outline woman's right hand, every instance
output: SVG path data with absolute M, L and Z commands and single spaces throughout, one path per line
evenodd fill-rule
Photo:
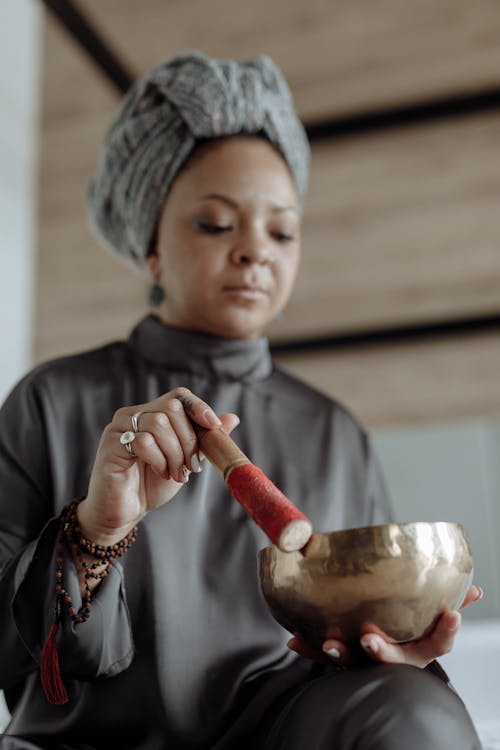
M 192 421 L 208 429 L 221 426 L 229 433 L 238 425 L 240 419 L 234 414 L 216 415 L 210 406 L 187 389 L 179 387 L 148 403 L 119 409 L 103 432 L 90 479 L 88 495 L 78 506 L 78 516 L 83 535 L 95 543 L 108 546 L 120 540 L 150 511 L 166 503 L 174 497 L 188 479 L 191 471 L 201 471 L 199 448 Z M 132 446 L 135 455 L 129 453 L 120 440 L 121 434 L 132 429 L 132 415 L 139 413 L 138 428 Z

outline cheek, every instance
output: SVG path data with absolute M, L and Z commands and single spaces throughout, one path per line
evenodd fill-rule
M 177 236 L 169 238 L 170 242 L 165 242 L 162 249 L 161 257 L 163 269 L 166 279 L 170 279 L 174 278 L 183 280 L 188 278 L 196 267 L 198 254 L 192 242 L 189 242 L 188 237 L 184 236 L 179 232 Z
M 280 279 L 283 291 L 290 292 L 296 277 L 298 270 L 300 255 L 298 250 L 284 260 L 280 267 Z

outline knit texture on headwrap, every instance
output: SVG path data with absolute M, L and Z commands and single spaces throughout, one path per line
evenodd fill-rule
M 295 112 L 289 89 L 276 65 L 266 56 L 259 56 L 240 63 L 230 60 L 216 60 L 198 52 L 190 52 L 173 57 L 137 81 L 125 96 L 123 103 L 107 134 L 97 168 L 90 182 L 88 200 L 91 223 L 103 239 L 124 257 L 142 266 L 146 256 L 170 186 L 196 145 L 209 139 L 240 134 L 256 134 L 265 137 L 279 150 L 288 165 L 302 204 L 307 186 L 310 152 L 305 132 Z

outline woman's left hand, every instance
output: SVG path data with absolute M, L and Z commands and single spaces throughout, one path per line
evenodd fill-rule
M 329 639 L 323 643 L 322 650 L 312 647 L 296 636 L 288 642 L 288 647 L 303 657 L 326 663 L 335 663 L 342 667 L 362 663 L 364 654 L 372 660 L 377 662 L 405 664 L 423 668 L 440 656 L 450 652 L 461 623 L 461 614 L 457 611 L 450 611 L 442 614 L 432 632 L 428 635 L 418 640 L 400 644 L 392 642 L 390 638 L 374 625 L 367 625 L 360 639 L 360 649 L 349 648 L 344 642 L 336 639 Z M 472 585 L 465 598 L 461 608 L 482 598 L 483 592 L 479 586 Z

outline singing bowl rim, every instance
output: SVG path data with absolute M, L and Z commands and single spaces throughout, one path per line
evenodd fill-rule
M 363 540 L 365 549 L 374 551 L 378 541 L 378 548 L 374 559 L 396 566 L 404 562 L 417 572 L 417 567 L 411 555 L 390 555 L 386 542 L 392 535 L 395 539 L 400 531 L 399 540 L 408 542 L 408 550 L 418 551 L 417 534 L 413 539 L 410 532 L 427 529 L 436 533 L 432 538 L 437 540 L 440 532 L 449 532 L 453 551 L 457 553 L 457 560 L 453 554 L 449 562 L 440 562 L 442 568 L 449 566 L 451 571 L 454 566 L 457 572 L 457 593 L 454 599 L 443 592 L 441 598 L 444 603 L 439 610 L 449 609 L 456 600 L 458 607 L 472 581 L 473 567 L 473 554 L 467 531 L 462 523 L 447 521 L 409 521 L 348 528 L 327 532 L 316 532 L 302 550 L 295 552 L 283 552 L 272 544 L 258 551 L 258 572 L 261 594 L 271 613 L 280 624 L 291 632 L 300 632 L 298 616 L 290 616 L 283 601 L 286 597 L 285 592 L 289 590 L 284 587 L 279 597 L 265 585 L 265 579 L 272 581 L 277 571 L 271 572 L 271 564 L 275 560 L 275 568 L 285 564 L 296 567 L 295 572 L 290 574 L 290 586 L 310 572 L 311 567 L 329 558 L 323 552 L 336 542 L 345 544 L 356 537 Z M 432 628 L 439 613 L 432 611 L 432 617 L 423 612 L 419 617 L 422 624 L 414 629 L 398 630 L 395 626 L 389 634 L 396 641 L 408 641 L 422 636 Z M 317 625 L 312 617 L 313 626 L 309 630 L 310 639 L 320 643 L 326 625 Z M 324 609 L 327 605 L 303 596 L 294 607 L 299 607 L 302 600 L 306 605 Z M 325 573 L 322 565 L 320 581 L 333 581 L 340 576 L 329 572 Z M 349 632 L 347 640 L 356 640 L 360 623 Z M 328 616 L 343 623 L 347 616 L 337 614 Z M 429 565 L 428 571 L 437 570 L 439 566 Z M 462 564 L 459 570 L 456 561 L 460 559 Z M 434 544 L 435 549 L 439 549 L 439 542 Z M 351 571 L 346 578 L 355 576 Z M 382 549 L 386 554 L 378 556 Z M 389 595 L 387 602 L 392 601 Z M 330 554 L 330 560 L 335 558 Z
M 287 552 L 280 550 L 283 554 L 290 555 L 300 555 L 307 558 L 308 552 L 312 549 L 314 542 L 318 538 L 330 538 L 335 537 L 339 539 L 349 536 L 352 536 L 354 532 L 375 536 L 380 534 L 383 530 L 396 529 L 408 530 L 412 528 L 423 527 L 443 527 L 454 528 L 461 533 L 467 545 L 472 557 L 472 550 L 469 537 L 466 528 L 461 522 L 447 521 L 439 520 L 441 521 L 420 521 L 390 522 L 382 524 L 378 524 L 350 527 L 329 531 L 319 531 L 312 534 L 310 539 L 302 549 L 297 551 Z M 264 554 L 266 550 L 277 549 L 276 545 L 270 544 L 258 551 L 258 557 Z

